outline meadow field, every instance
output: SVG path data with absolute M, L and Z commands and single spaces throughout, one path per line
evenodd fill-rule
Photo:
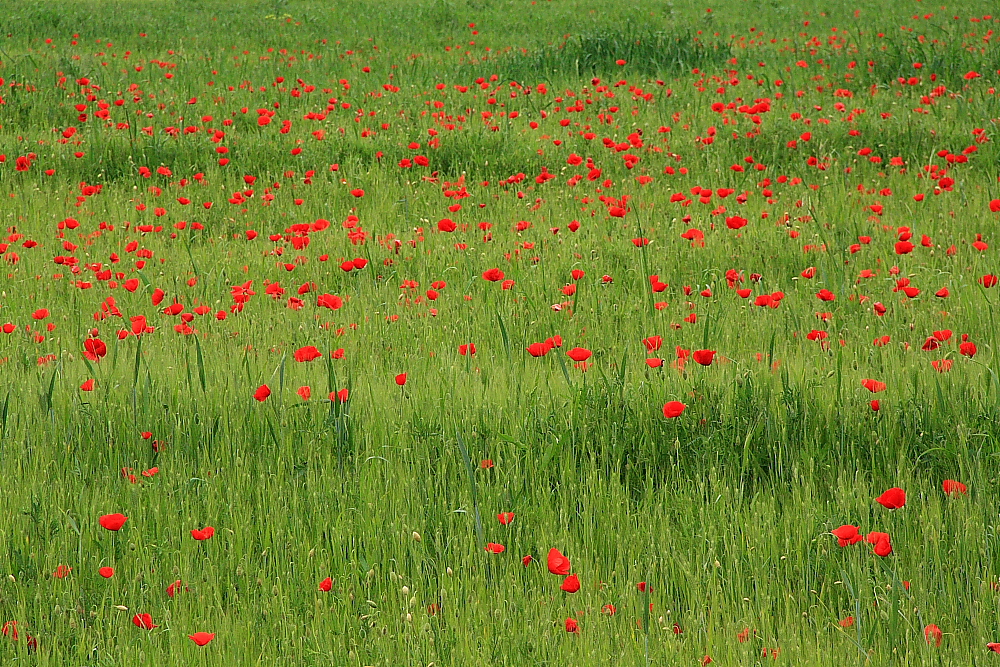
M 52 666 L 204 666 L 953 665 L 1000 665 L 1000 378 L 998 321 L 1000 222 L 1000 8 L 985 2 L 765 0 L 611 2 L 607 0 L 231 0 L 10 0 L 0 3 L 0 453 L 0 664 Z

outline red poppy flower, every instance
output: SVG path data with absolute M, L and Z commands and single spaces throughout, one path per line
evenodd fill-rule
M 857 527 L 853 525 L 843 525 L 831 531 L 832 534 L 837 537 L 839 546 L 843 547 L 854 544 L 862 540 L 863 536 L 860 535 Z
M 863 387 L 867 389 L 873 393 L 878 393 L 887 389 L 886 383 L 882 382 L 872 379 L 863 379 L 861 383 Z
M 648 351 L 652 352 L 657 351 L 661 348 L 662 344 L 662 337 L 657 335 L 645 338 L 642 342 Z
M 522 563 L 524 567 L 528 567 L 533 561 L 533 557 L 529 554 L 522 557 Z
M 515 513 L 511 512 L 505 512 L 497 514 L 497 518 L 500 524 L 505 526 L 510 524 L 515 518 Z
M 210 642 L 215 638 L 215 633 L 198 632 L 188 636 L 196 645 L 200 646 L 204 646 Z
M 505 546 L 501 544 L 491 542 L 486 545 L 485 550 L 495 554 L 499 554 L 505 552 Z
M 407 379 L 407 373 L 402 373 L 397 375 L 396 375 L 394 379 L 396 384 L 399 386 L 405 386 Z
M 147 613 L 140 614 L 138 613 L 133 616 L 132 621 L 135 626 L 143 629 L 150 630 L 159 626 L 153 623 L 151 615 Z
M 938 647 L 941 645 L 943 636 L 941 629 L 935 624 L 928 624 L 924 630 L 925 640 L 928 645 L 932 645 Z
M 712 364 L 716 351 L 712 350 L 697 350 L 692 353 L 693 360 L 697 363 L 704 366 L 708 366 Z
M 819 291 L 816 296 L 820 300 L 829 302 L 835 300 L 835 295 L 827 289 L 824 288 Z
M 535 342 L 537 343 L 533 343 L 526 348 L 527 352 L 533 357 L 538 357 L 545 356 L 549 352 L 551 348 L 544 343 L 539 343 Z
M 664 417 L 669 419 L 678 417 L 683 413 L 687 406 L 683 403 L 679 401 L 669 401 L 663 407 L 663 411 Z
M 847 524 L 843 525 L 830 531 L 838 540 L 849 540 L 858 536 L 858 527 Z
M 485 280 L 492 282 L 498 282 L 504 280 L 504 272 L 497 268 L 492 268 L 483 272 L 482 277 Z
M 322 357 L 323 355 L 316 347 L 311 345 L 309 346 L 305 346 L 298 349 L 294 352 L 294 357 L 297 362 L 308 362 Z
M 329 592 L 332 588 L 332 577 L 327 577 L 319 583 L 318 590 L 325 592 Z
M 84 341 L 84 354 L 90 361 L 98 361 L 107 355 L 107 347 L 105 343 L 98 338 L 89 338 Z
M 566 632 L 571 633 L 579 633 L 579 627 L 578 622 L 574 619 L 570 618 L 566 618 L 565 623 L 565 628 Z
M 271 391 L 268 385 L 264 384 L 257 388 L 253 396 L 255 400 L 259 402 L 263 402 L 271 395 Z
M 343 300 L 338 296 L 330 294 L 322 294 L 317 296 L 317 306 L 328 308 L 332 310 L 337 310 L 343 306 Z
M 888 509 L 899 509 L 906 505 L 906 495 L 904 490 L 898 487 L 894 487 L 887 490 L 874 500 Z
M 202 541 L 210 539 L 215 533 L 214 527 L 208 526 L 200 530 L 196 529 L 191 529 L 191 535 L 195 540 Z
M 569 574 L 570 568 L 570 560 L 561 553 L 558 549 L 552 548 L 549 553 L 547 565 L 551 574 L 564 576 Z
M 174 598 L 177 592 L 181 590 L 182 586 L 182 581 L 178 579 L 173 582 L 167 586 L 166 591 L 169 598 Z
M 947 372 L 951 370 L 953 363 L 953 359 L 944 359 L 940 360 L 935 360 L 931 362 L 933 368 L 937 371 L 941 373 Z
M 567 354 L 574 362 L 584 362 L 592 356 L 592 352 L 586 348 L 574 347 L 567 352 Z
M 104 578 L 109 578 L 113 577 L 115 572 L 113 568 L 107 566 L 101 567 L 98 571 L 99 575 Z
M 995 642 L 991 642 L 986 645 L 989 650 L 996 653 L 1000 653 L 1000 643 Z M 1000 203 L 1000 200 L 993 200 L 999 203 Z M 1000 210 L 1000 207 L 997 208 Z
M 89 379 L 80 385 L 80 390 L 87 392 L 93 391 L 95 383 L 95 379 Z
M 888 534 L 884 533 L 876 533 L 874 532 L 869 534 L 865 541 L 867 541 L 874 544 L 874 553 L 880 557 L 884 558 L 888 556 L 892 553 L 892 549 L 890 540 Z
M 117 531 L 121 529 L 128 519 L 125 515 L 118 513 L 100 516 L 99 522 L 102 527 L 110 531 Z
M 949 479 L 943 481 L 942 486 L 943 491 L 947 496 L 956 497 L 967 493 L 967 489 L 966 485 L 958 481 Z
M 578 592 L 581 586 L 578 576 L 575 573 L 566 577 L 560 587 L 564 591 L 568 593 L 574 593 Z

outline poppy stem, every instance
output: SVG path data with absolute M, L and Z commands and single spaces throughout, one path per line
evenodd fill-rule
M 649 597 L 651 586 L 647 584 L 643 593 L 643 609 L 644 611 L 643 616 L 644 644 L 645 662 L 648 667 L 650 663 L 649 652 L 649 620 L 650 614 Z

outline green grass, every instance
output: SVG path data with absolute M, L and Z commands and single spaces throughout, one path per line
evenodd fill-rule
M 0 455 L 6 471 L 0 516 L 0 622 L 17 621 L 0 640 L 4 665 L 698 665 L 708 655 L 718 665 L 961 665 L 993 662 L 985 644 L 1000 639 L 996 519 L 998 438 L 997 291 L 979 280 L 996 273 L 999 154 L 995 141 L 1000 50 L 979 2 L 939 8 L 891 3 L 752 3 L 619 5 L 596 1 L 289 2 L 19 2 L 0 11 L 0 213 L 6 221 L 0 287 L 0 366 Z M 840 549 L 830 531 L 844 523 L 891 534 L 893 554 L 880 559 L 865 542 Z M 544 564 L 551 547 L 566 553 L 583 586 L 570 595 Z M 905 509 L 886 510 L 873 499 L 895 485 L 909 494 Z M 718 351 L 713 365 L 677 364 L 677 349 Z M 766 98 L 771 110 L 757 114 L 711 108 L 715 102 L 751 105 Z M 82 354 L 95 326 L 108 352 L 99 362 Z M 119 511 L 130 518 L 119 533 L 100 528 L 98 517 Z M 525 348 L 557 334 L 563 345 L 536 359 Z M 935 195 L 929 164 L 945 168 L 954 185 Z M 231 289 L 250 280 L 255 295 L 236 313 Z M 329 220 L 296 249 L 291 227 Z M 629 198 L 625 218 L 612 217 L 601 197 Z M 894 253 L 900 226 L 912 228 L 913 253 Z M 368 237 L 355 245 L 343 225 L 355 214 Z M 139 314 L 156 330 L 118 339 Z M 785 293 L 778 309 L 753 306 L 757 294 Z M 515 284 L 507 291 L 481 274 L 496 266 Z M 734 191 L 702 205 L 694 186 Z M 161 312 L 176 300 L 193 319 L 185 335 L 180 316 Z M 642 145 L 616 152 L 601 141 L 625 142 L 641 129 Z M 920 349 L 934 331 L 954 332 L 934 352 Z M 731 268 L 753 294 L 744 300 L 726 282 Z M 665 420 L 662 406 L 675 399 L 688 405 L 682 416 Z M 968 495 L 945 497 L 944 479 L 967 483 Z M 565 354 L 574 346 L 594 352 L 583 369 Z M 318 293 L 344 297 L 340 310 L 317 307 Z M 110 295 L 124 317 L 94 318 Z M 573 154 L 594 160 L 601 177 L 566 161 Z M 922 291 L 913 299 L 893 289 L 904 276 Z M 324 357 L 302 364 L 293 356 L 306 345 Z M 972 145 L 967 164 L 952 164 L 937 151 L 960 154 Z M 705 233 L 703 248 L 679 236 L 690 227 Z M 963 333 L 978 346 L 971 360 L 958 351 Z M 924 641 L 930 623 L 944 633 L 940 648 Z M 199 630 L 217 634 L 204 648 L 186 638 Z M 887 383 L 874 397 L 861 386 L 867 377 Z M 196 542 L 189 531 L 214 526 L 214 538 Z M 132 625 L 136 613 L 152 615 L 152 631 Z M 339 265 L 358 256 L 369 265 L 347 273 Z M 271 124 L 258 126 L 258 108 L 275 111 Z M 725 225 L 733 214 L 749 220 L 738 232 Z M 437 231 L 445 216 L 460 225 L 452 234 Z M 650 353 L 642 340 L 657 334 L 663 348 Z M 27 172 L 14 168 L 30 152 L 37 155 Z M 53 259 L 76 257 L 80 274 Z M 93 114 L 107 101 L 110 126 Z M 445 199 L 462 182 L 469 197 Z M 429 166 L 399 167 L 419 154 Z M 80 201 L 84 183 L 103 187 Z M 650 274 L 669 287 L 653 294 Z

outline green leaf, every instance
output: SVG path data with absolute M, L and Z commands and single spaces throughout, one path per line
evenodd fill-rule
M 199 338 L 195 334 L 194 338 L 196 347 L 196 351 L 199 379 L 203 393 L 207 391 L 206 386 L 206 374 L 204 360 Z

